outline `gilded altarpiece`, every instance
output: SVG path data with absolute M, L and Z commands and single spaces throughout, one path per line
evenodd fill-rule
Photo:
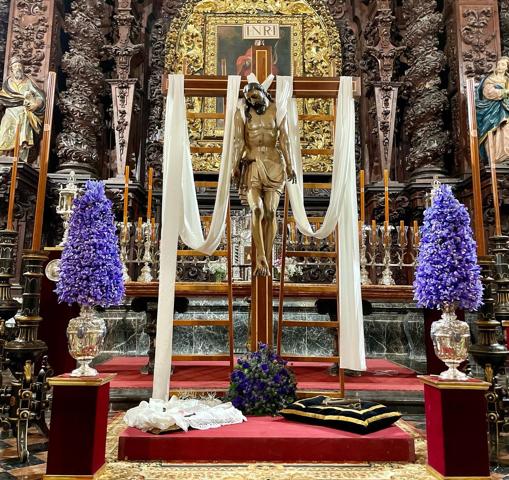
M 328 10 L 317 0 L 306 2 L 300 0 L 284 2 L 274 1 L 191 1 L 182 10 L 180 16 L 174 19 L 169 29 L 166 42 L 166 70 L 170 73 L 185 73 L 189 75 L 219 75 L 238 74 L 235 65 L 252 43 L 242 39 L 241 31 L 244 24 L 279 24 L 280 38 L 263 40 L 265 45 L 271 45 L 273 58 L 273 72 L 282 75 L 325 77 L 341 74 L 341 47 L 339 34 Z M 306 149 L 323 150 L 332 148 L 333 121 L 328 120 L 301 120 L 302 147 Z M 189 119 L 191 145 L 195 147 L 216 147 L 221 146 L 223 119 Z M 334 115 L 334 101 L 316 98 L 298 100 L 299 114 Z M 332 155 L 305 154 L 303 158 L 304 172 L 330 172 L 332 168 Z M 223 109 L 223 99 L 205 98 L 189 98 L 187 109 L 191 112 L 222 113 Z M 220 153 L 193 153 L 193 167 L 195 171 L 208 172 L 217 172 L 220 164 Z

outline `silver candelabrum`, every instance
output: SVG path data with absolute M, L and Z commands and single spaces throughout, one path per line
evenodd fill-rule
M 155 262 L 156 254 L 156 242 L 158 225 L 147 221 L 146 222 L 136 227 L 136 244 L 137 250 L 136 261 L 139 263 L 143 263 L 140 274 L 137 279 L 137 282 L 148 283 L 153 281 L 152 270 L 152 266 Z
M 119 230 L 120 258 L 121 256 L 123 277 L 124 282 L 128 282 L 131 281 L 128 271 L 127 262 L 128 264 L 129 257 L 130 235 L 131 223 L 118 222 Z
M 370 285 L 372 284 L 367 267 L 368 263 L 367 258 L 367 236 L 370 231 L 370 227 L 362 223 L 360 225 L 359 239 L 360 265 L 361 285 Z
M 70 217 L 73 209 L 73 204 L 74 200 L 79 193 L 79 189 L 75 182 L 76 182 L 76 176 L 74 171 L 71 171 L 69 175 L 69 179 L 66 186 L 60 185 L 59 194 L 59 201 L 55 211 L 63 218 L 64 233 L 59 246 L 64 246 L 66 243 L 68 238 L 69 224 Z
M 376 283 L 383 285 L 395 285 L 394 276 L 394 269 L 414 268 L 417 254 L 417 246 L 418 232 L 414 232 L 414 227 L 404 226 L 399 226 L 395 227 L 390 224 L 386 233 L 384 225 L 362 225 L 359 230 L 359 241 L 361 280 L 362 285 L 371 285 L 374 278 Z M 377 281 L 378 273 L 381 269 L 381 274 Z

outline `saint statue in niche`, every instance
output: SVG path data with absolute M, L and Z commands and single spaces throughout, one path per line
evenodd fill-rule
M 507 74 L 509 66 L 509 57 L 501 57 L 497 62 L 493 72 L 482 79 L 477 88 L 476 97 L 477 124 L 482 156 L 486 156 L 495 163 L 501 163 L 509 159 L 509 78 Z
M 286 117 L 278 127 L 276 116 L 276 106 L 269 93 L 256 81 L 252 81 L 248 78 L 249 83 L 244 87 L 245 108 L 243 112 L 238 108 L 235 117 L 233 175 L 238 185 L 241 202 L 249 205 L 252 213 L 252 235 L 256 251 L 256 267 L 252 275 L 270 276 L 269 262 L 277 229 L 276 213 L 285 181 L 296 182 L 296 176 L 292 166 Z M 280 151 L 276 146 L 279 139 Z
M 28 160 L 29 149 L 35 145 L 35 138 L 41 131 L 45 107 L 45 94 L 28 75 L 24 74 L 24 67 L 19 58 L 14 56 L 9 61 L 9 74 L 0 91 L 0 105 L 5 108 L 5 112 L 0 123 L 0 153 L 5 155 L 9 154 L 14 150 L 16 127 L 19 123 L 20 131 L 20 158 L 24 161 Z

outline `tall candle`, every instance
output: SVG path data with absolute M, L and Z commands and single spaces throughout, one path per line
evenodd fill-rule
M 413 223 L 413 228 L 414 242 L 414 246 L 417 246 L 419 243 L 419 235 L 418 224 L 416 220 L 414 220 Z
M 140 240 L 142 239 L 142 217 L 138 217 L 137 235 L 137 239 Z
M 7 225 L 7 230 L 13 231 L 13 215 L 14 211 L 15 195 L 17 179 L 17 170 L 19 154 L 19 145 L 20 127 L 19 122 L 16 127 L 13 166 L 12 164 L 10 187 L 8 208 Z
M 387 169 L 385 169 L 384 172 L 384 200 L 385 212 L 385 216 L 384 220 L 388 223 L 389 221 L 389 173 Z
M 401 220 L 400 223 L 400 243 L 403 244 L 404 244 L 405 238 L 405 229 L 404 220 Z
M 151 219 L 151 238 L 152 242 L 154 242 L 156 238 L 156 230 L 155 219 L 153 216 Z
M 128 197 L 129 175 L 129 167 L 130 166 L 126 165 L 125 170 L 125 176 L 124 197 L 123 218 L 123 222 L 125 226 L 127 226 L 128 212 Z
M 365 174 L 364 170 L 360 170 L 360 218 L 363 225 L 365 222 Z
M 371 227 L 372 241 L 373 244 L 376 244 L 377 231 L 377 227 L 376 220 L 373 219 L 371 223 Z
M 148 183 L 148 193 L 147 214 L 147 222 L 150 222 L 151 217 L 152 203 L 153 182 L 153 168 L 151 167 L 149 168 Z

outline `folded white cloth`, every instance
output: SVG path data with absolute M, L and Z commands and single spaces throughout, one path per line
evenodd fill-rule
M 137 428 L 145 432 L 158 431 L 165 431 L 176 425 L 186 432 L 190 427 L 202 430 L 217 428 L 224 425 L 240 423 L 247 420 L 240 410 L 236 409 L 230 402 L 224 403 L 217 399 L 211 400 L 186 399 L 182 400 L 173 395 L 168 402 L 156 399 L 150 399 L 149 402 L 142 401 L 139 406 L 129 409 L 124 416 L 124 421 L 128 426 Z

